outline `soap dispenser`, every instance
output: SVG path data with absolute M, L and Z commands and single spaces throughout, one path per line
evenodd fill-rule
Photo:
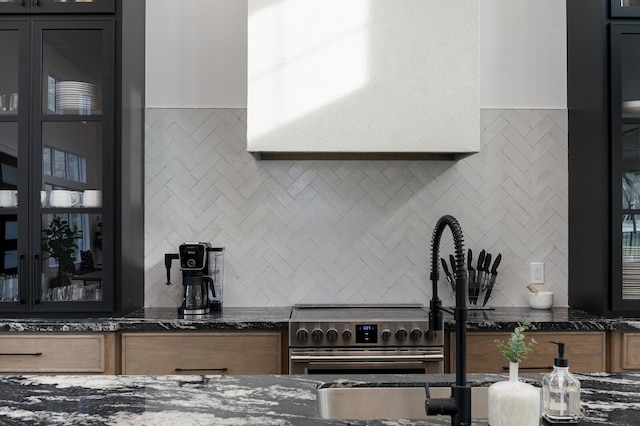
M 577 424 L 580 413 L 580 382 L 569 372 L 568 365 L 568 359 L 564 356 L 565 346 L 564 342 L 560 342 L 550 341 L 558 346 L 558 356 L 554 358 L 554 362 L 553 371 L 545 375 L 542 380 L 542 416 L 543 424 L 555 426 L 558 425 Z

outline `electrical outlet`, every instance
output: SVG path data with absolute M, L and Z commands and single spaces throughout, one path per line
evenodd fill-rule
M 544 282 L 544 263 L 542 262 L 532 262 L 531 265 L 531 283 L 536 284 L 543 284 Z

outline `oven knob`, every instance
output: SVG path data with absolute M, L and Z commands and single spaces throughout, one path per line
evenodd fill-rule
M 404 328 L 398 328 L 396 331 L 396 339 L 400 341 L 404 341 L 407 337 L 407 330 Z
M 437 336 L 437 332 L 438 331 L 426 329 L 428 330 L 425 330 L 425 335 L 427 339 L 428 340 L 432 340 L 436 339 Z
M 410 336 L 411 340 L 418 341 L 422 336 L 422 331 L 418 328 L 413 328 L 410 332 Z
M 338 331 L 334 328 L 329 328 L 326 333 L 327 337 L 327 339 L 329 342 L 333 342 L 337 340 L 338 336 Z
M 352 334 L 351 330 L 347 329 L 345 329 L 342 334 L 342 336 L 343 340 L 348 341 L 351 339 L 352 335 Z
M 299 328 L 296 332 L 296 336 L 297 340 L 303 342 L 307 340 L 309 335 L 309 333 L 307 329 L 305 328 Z
M 323 333 L 322 329 L 318 328 L 314 328 L 311 333 L 312 340 L 316 342 L 318 342 L 322 341 L 323 337 Z
M 388 341 L 390 338 L 392 333 L 391 332 L 389 329 L 383 329 L 381 333 L 382 338 L 384 341 Z

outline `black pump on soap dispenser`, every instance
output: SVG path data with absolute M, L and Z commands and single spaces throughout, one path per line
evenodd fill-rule
M 577 424 L 580 413 L 580 382 L 570 373 L 568 368 L 569 362 L 565 355 L 565 346 L 564 342 L 549 341 L 558 346 L 558 354 L 554 359 L 553 371 L 544 376 L 542 382 L 542 419 L 544 424 L 555 426 L 558 425 Z

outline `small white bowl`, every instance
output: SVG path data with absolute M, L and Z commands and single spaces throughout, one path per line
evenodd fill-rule
M 544 310 L 549 309 L 553 306 L 553 297 L 554 293 L 547 291 L 540 291 L 537 293 L 529 293 L 529 304 L 531 308 Z

